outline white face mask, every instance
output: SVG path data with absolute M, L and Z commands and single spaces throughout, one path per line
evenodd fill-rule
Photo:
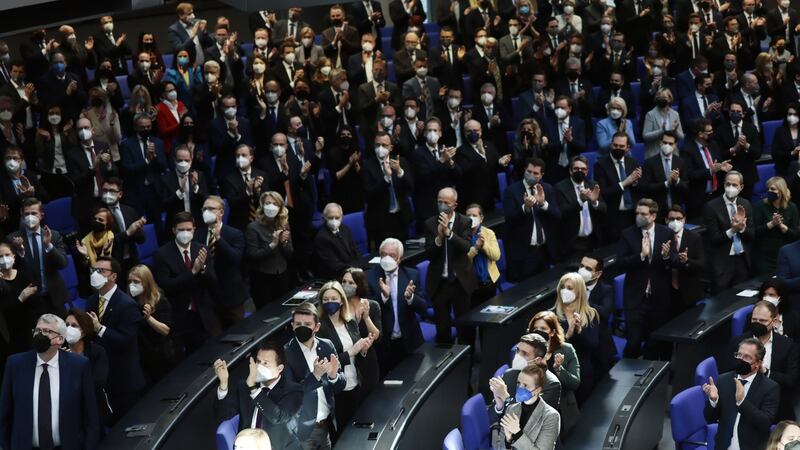
M 109 22 L 102 25 L 103 29 L 106 33 L 109 33 L 113 32 L 114 26 L 113 22 Z
M 323 75 L 328 77 L 332 69 L 330 66 L 323 66 L 320 70 Z
M 725 189 L 725 193 L 726 197 L 730 200 L 734 200 L 738 195 L 739 193 L 739 189 L 735 187 L 731 186 L 726 186 Z
M 493 94 L 487 92 L 482 94 L 481 95 L 481 100 L 484 104 L 485 105 L 491 105 L 494 99 L 494 98 Z
M 13 114 L 12 112 L 8 110 L 3 110 L 5 111 L 0 112 L 0 120 L 5 121 L 9 121 L 13 118 Z
M 405 115 L 407 119 L 411 120 L 415 118 L 417 113 L 416 114 L 416 110 L 413 108 L 406 108 L 405 111 Z
M 185 246 L 190 243 L 193 237 L 193 231 L 189 231 L 186 230 L 177 232 L 176 237 L 176 241 L 183 246 Z
M 217 81 L 217 75 L 212 73 L 207 73 L 205 76 L 207 84 L 208 83 L 213 83 Z
M 148 61 L 143 61 L 139 63 L 139 68 L 140 66 L 141 71 L 146 72 L 150 69 L 151 65 L 152 64 Z
M 303 38 L 302 40 L 301 38 L 302 45 L 305 47 L 310 47 L 312 43 L 313 40 L 310 38 Z
M 389 154 L 389 149 L 383 146 L 379 146 L 375 148 L 375 152 L 378 159 L 381 160 L 385 159 Z
M 273 146 L 271 151 L 276 158 L 281 158 L 285 153 L 285 147 L 281 145 L 277 145 Z
M 265 366 L 259 363 L 257 366 L 256 383 L 264 383 L 277 377 L 274 370 Z
M 349 83 L 348 81 L 344 81 L 340 83 L 339 90 L 341 92 L 348 91 L 349 89 Z
M 397 269 L 397 261 L 390 256 L 387 255 L 380 258 L 380 265 L 384 272 L 392 272 Z
M 449 99 L 448 97 L 448 105 L 450 109 L 455 109 L 461 104 L 461 100 L 458 98 L 454 97 L 450 97 Z
M 231 120 L 235 118 L 237 113 L 237 108 L 233 107 L 229 107 L 224 110 L 224 115 L 226 119 Z
M 108 281 L 106 277 L 99 272 L 95 271 L 90 276 L 90 284 L 94 289 L 98 290 L 102 288 Z
M 15 260 L 14 256 L 7 256 L 5 257 L 0 257 L 0 268 L 4 269 L 5 270 L 9 270 L 13 267 Z
M 248 168 L 250 164 L 250 159 L 244 156 L 240 156 L 236 158 L 236 162 L 239 168 L 243 170 Z
M 39 225 L 40 221 L 38 215 L 25 215 L 23 219 L 26 226 L 30 229 L 34 229 Z
M 788 0 L 782 0 L 780 3 L 781 8 L 786 9 L 788 9 L 790 6 L 790 1 Z
M 620 109 L 614 108 L 609 110 L 609 115 L 612 119 L 616 120 L 621 118 L 622 116 L 622 112 Z
M 88 128 L 83 128 L 85 129 L 80 129 L 78 132 L 79 139 L 82 141 L 88 141 L 92 139 L 92 130 Z
M 437 144 L 440 137 L 439 132 L 435 131 L 431 130 L 433 131 L 428 131 L 426 134 L 426 139 L 427 143 L 433 146 Z
M 176 163 L 176 168 L 178 172 L 182 174 L 186 174 L 190 169 L 192 164 L 188 161 L 180 161 Z
M 678 233 L 683 229 L 684 225 L 683 221 L 679 220 L 675 219 L 677 220 L 673 220 L 668 223 L 668 227 L 675 233 Z
M 266 66 L 262 63 L 257 63 L 253 64 L 253 71 L 255 74 L 259 74 L 259 75 L 264 73 L 266 69 Z
M 5 166 L 10 172 L 15 172 L 19 169 L 20 165 L 19 161 L 12 159 L 10 159 L 5 161 Z
M 294 63 L 296 56 L 294 53 L 289 53 L 284 55 L 284 59 L 286 63 L 291 65 L 292 64 Z
M 337 219 L 330 219 L 326 221 L 326 224 L 331 231 L 337 231 L 339 228 L 341 224 L 341 220 Z
M 574 11 L 574 7 L 571 5 L 567 5 L 563 7 L 564 14 L 569 15 L 573 13 Z
M 216 223 L 217 219 L 217 215 L 213 212 L 209 210 L 205 210 L 207 211 L 203 211 L 202 215 L 203 221 L 205 224 L 210 225 Z
M 426 67 L 421 67 L 417 69 L 416 70 L 416 75 L 421 78 L 425 78 L 427 76 L 428 70 Z
M 143 286 L 139 283 L 130 282 L 128 288 L 129 286 L 129 294 L 133 297 L 137 297 L 141 294 L 142 294 L 144 290 Z
M 278 213 L 280 208 L 276 205 L 272 204 L 265 204 L 262 208 L 263 211 L 265 216 L 269 218 L 273 218 L 277 216 Z
M 764 297 L 763 295 L 763 300 L 768 302 L 775 306 L 776 307 L 779 305 L 780 301 L 780 297 L 773 296 L 769 295 L 765 295 Z
M 576 294 L 571 290 L 564 288 L 562 288 L 559 292 L 563 304 L 566 305 L 570 304 L 576 300 Z
M 102 194 L 102 200 L 104 204 L 109 205 L 113 205 L 117 203 L 117 195 L 109 192 L 107 192 Z
M 363 42 L 361 46 L 363 51 L 366 52 L 372 52 L 374 45 L 370 42 Z
M 610 32 L 613 27 L 609 24 L 601 24 L 601 31 L 605 34 L 611 33 Z
M 667 144 L 662 144 L 660 147 L 661 153 L 665 156 L 669 156 L 673 153 L 674 149 L 675 148 L 671 145 Z
M 481 224 L 481 218 L 478 216 L 472 216 L 470 217 L 471 221 L 471 226 L 473 229 L 479 227 Z
M 699 31 L 700 27 L 698 24 L 691 24 L 689 28 L 692 33 L 696 33 Z
M 481 47 L 484 47 L 487 41 L 487 39 L 484 35 L 484 37 L 479 37 L 477 41 L 477 45 Z
M 517 36 L 519 29 L 518 27 L 514 26 L 513 27 L 509 27 L 509 31 L 510 35 L 515 36 Z
M 797 115 L 791 114 L 789 116 L 788 114 L 786 119 L 788 124 L 791 125 L 796 125 L 800 120 Z
M 556 108 L 555 110 L 555 114 L 558 119 L 561 120 L 565 119 L 567 116 L 567 111 L 563 108 Z
M 268 42 L 267 39 L 262 38 L 258 38 L 254 40 L 256 46 L 260 49 L 264 49 L 267 45 Z
M 528 363 L 529 363 L 524 357 L 517 353 L 512 360 L 511 369 L 520 371 L 526 367 L 527 367 Z
M 592 272 L 584 267 L 580 267 L 577 272 L 583 279 L 586 284 L 587 282 L 587 284 L 592 280 L 593 274 Z
M 177 100 L 177 91 L 173 90 L 166 93 L 166 99 L 171 102 Z
M 67 326 L 66 329 L 65 339 L 67 344 L 72 345 L 76 344 L 81 339 L 82 335 L 81 331 L 78 327 Z
M 61 121 L 61 116 L 59 115 L 49 115 L 48 118 L 48 122 L 53 125 L 58 125 Z
M 269 104 L 273 104 L 277 102 L 279 97 L 277 92 L 275 92 L 269 91 L 271 92 L 266 92 L 265 96 L 267 101 Z

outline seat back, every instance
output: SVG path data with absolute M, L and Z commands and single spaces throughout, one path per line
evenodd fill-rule
M 461 433 L 457 427 L 448 433 L 445 438 L 443 444 L 443 450 L 464 450 L 464 446 Z
M 137 250 L 139 254 L 140 263 L 147 265 L 151 264 L 153 255 L 158 248 L 158 243 L 154 226 L 153 224 L 144 224 L 143 231 L 145 235 L 145 241 L 141 244 L 137 244 Z
M 755 183 L 753 190 L 753 201 L 757 201 L 765 194 L 767 190 L 766 185 L 767 180 L 775 176 L 775 167 L 773 163 L 769 163 L 767 164 L 759 164 L 757 167 L 757 171 L 759 178 L 758 182 Z
M 131 92 L 129 85 L 128 87 L 127 75 L 115 76 L 117 84 L 120 88 L 120 92 L 123 98 L 123 100 L 127 102 L 130 98 Z
M 700 362 L 697 366 L 695 372 L 695 385 L 700 386 L 707 382 L 710 377 L 716 381 L 719 374 L 715 358 L 713 357 L 709 357 Z
M 416 265 L 416 269 L 417 269 L 419 273 L 421 286 L 419 286 L 422 292 L 426 292 L 426 284 L 427 272 L 430 261 L 428 260 L 424 260 Z
M 364 217 L 363 212 L 360 211 L 355 213 L 345 214 L 342 219 L 342 224 L 346 225 L 350 229 L 353 240 L 363 255 L 368 253 L 367 237 L 364 222 Z
M 687 450 L 704 449 L 708 447 L 689 443 L 692 442 L 697 443 L 706 442 L 707 436 L 707 425 L 703 412 L 706 399 L 701 386 L 694 386 L 678 393 L 673 397 L 670 403 L 670 415 L 672 434 L 676 449 L 679 450 Z
M 502 377 L 504 373 L 510 369 L 509 365 L 508 364 L 504 364 L 497 369 L 493 375 L 495 377 Z
M 640 165 L 644 164 L 645 147 L 643 142 L 638 142 L 632 146 L 630 150 L 630 155 L 638 161 Z
M 238 414 L 230 419 L 222 422 L 218 426 L 216 432 L 216 446 L 217 450 L 233 450 L 234 444 L 238 430 L 240 416 Z
M 731 338 L 739 336 L 743 333 L 746 323 L 746 319 L 748 315 L 752 313 L 754 305 L 748 305 L 735 311 L 732 316 L 731 321 Z
M 43 209 L 45 217 L 44 221 L 47 226 L 63 234 L 77 230 L 77 225 L 71 213 L 72 201 L 72 197 L 61 197 L 44 204 Z
M 60 276 L 64 280 L 65 286 L 68 292 L 70 302 L 74 302 L 78 297 L 78 278 L 72 255 L 67 253 L 67 263 L 65 267 L 59 270 Z
M 774 135 L 777 129 L 782 125 L 783 121 L 781 120 L 776 120 L 774 121 L 767 121 L 763 122 L 763 134 L 764 146 L 763 144 L 762 154 L 771 154 L 771 147 L 774 139 Z
M 597 152 L 585 152 L 581 154 L 581 155 L 587 158 L 588 162 L 588 177 L 589 179 L 593 179 L 593 170 L 597 157 Z
M 476 450 L 490 448 L 490 427 L 487 407 L 484 401 L 482 394 L 478 394 L 469 398 L 464 404 L 461 411 L 461 426 L 463 442 L 465 450 Z

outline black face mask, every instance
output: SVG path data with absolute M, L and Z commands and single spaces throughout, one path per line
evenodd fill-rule
M 580 75 L 578 71 L 574 70 L 570 70 L 566 72 L 567 77 L 571 80 L 576 80 L 579 76 Z
M 102 68 L 104 69 L 100 69 L 97 71 L 97 75 L 99 78 L 103 78 L 110 79 L 113 75 L 113 73 L 111 69 Z
M 181 132 L 184 136 L 188 136 L 193 134 L 194 128 L 194 126 L 192 125 L 183 125 L 181 128 Z
M 38 353 L 43 353 L 47 351 L 51 346 L 51 342 L 50 338 L 41 333 L 38 332 L 34 334 L 32 341 L 33 349 Z
M 340 144 L 344 147 L 348 147 L 350 145 L 352 141 L 352 137 L 350 136 L 341 136 L 339 139 Z
M 101 232 L 105 230 L 105 226 L 103 223 L 96 221 L 91 222 L 91 227 L 92 231 L 97 233 Z
M 611 151 L 610 152 L 614 159 L 619 160 L 623 158 L 625 154 L 625 149 L 611 149 Z
M 313 337 L 313 331 L 311 328 L 304 326 L 300 326 L 294 329 L 294 334 L 298 341 L 303 342 L 307 341 Z
M 763 324 L 756 322 L 750 323 L 750 331 L 753 335 L 757 337 L 761 337 L 767 335 L 769 331 L 768 327 Z
M 299 91 L 295 91 L 295 93 L 296 97 L 300 100 L 307 100 L 309 95 L 309 92 L 304 90 L 297 90 Z
M 670 103 L 666 100 L 668 99 L 660 98 L 658 99 L 657 99 L 655 103 L 659 108 L 663 108 L 667 106 Z
M 577 170 L 571 174 L 571 177 L 574 182 L 579 184 L 584 182 L 586 178 L 586 174 L 584 172 Z
M 332 24 L 334 27 L 338 27 L 342 26 L 343 21 L 340 19 L 334 19 L 333 21 L 332 19 Z
M 90 102 L 92 107 L 99 107 L 103 105 L 104 104 L 103 100 L 99 97 L 92 97 Z
M 739 375 L 746 375 L 750 373 L 751 371 L 751 367 L 749 363 L 741 359 L 737 358 L 734 367 L 734 371 Z
M 151 133 L 149 130 L 145 130 L 147 131 L 139 131 L 138 134 L 140 138 L 144 140 L 148 139 Z

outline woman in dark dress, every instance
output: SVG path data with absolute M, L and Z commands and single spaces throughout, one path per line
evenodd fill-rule
M 787 106 L 786 115 L 781 126 L 775 129 L 772 142 L 771 152 L 775 165 L 775 171 L 777 175 L 786 177 L 788 172 L 789 166 L 791 161 L 797 160 L 800 153 L 800 106 L 796 103 L 792 103 Z
M 349 268 L 342 277 L 342 287 L 348 299 L 349 307 L 354 319 L 358 324 L 359 334 L 362 338 L 371 337 L 373 341 L 373 345 L 367 351 L 364 357 L 357 360 L 356 364 L 360 374 L 361 381 L 362 397 L 366 397 L 378 385 L 380 377 L 380 369 L 375 345 L 381 337 L 382 320 L 381 315 L 381 306 L 377 301 L 365 298 L 368 294 L 368 285 L 365 273 L 359 268 Z
M 70 352 L 83 355 L 90 360 L 92 375 L 100 424 L 100 434 L 104 434 L 103 427 L 107 425 L 111 415 L 110 404 L 108 400 L 106 389 L 108 374 L 108 356 L 104 348 L 98 343 L 93 341 L 95 334 L 92 319 L 84 311 L 72 308 L 68 312 L 65 320 L 67 327 L 65 339 Z
M 149 268 L 144 265 L 136 265 L 128 273 L 128 294 L 135 299 L 141 308 L 143 319 L 140 323 L 139 332 L 139 344 L 141 364 L 148 386 L 151 386 L 170 370 L 173 366 L 175 353 L 170 336 L 171 328 L 171 307 L 169 302 L 157 285 Z
M 0 304 L 5 316 L 8 327 L 9 343 L 9 354 L 31 350 L 32 340 L 32 331 L 39 317 L 43 314 L 51 312 L 40 296 L 35 295 L 39 289 L 32 284 L 32 278 L 26 270 L 15 268 L 15 255 L 10 244 L 0 242 Z
M 331 193 L 333 202 L 340 204 L 345 214 L 364 210 L 364 195 L 361 176 L 361 166 L 362 156 L 354 129 L 348 126 L 343 126 L 339 132 L 336 144 L 330 148 L 327 154 L 327 163 L 332 181 Z

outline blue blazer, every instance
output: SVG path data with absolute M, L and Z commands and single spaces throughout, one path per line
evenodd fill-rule
M 125 392 L 137 392 L 144 388 L 145 381 L 140 362 L 138 340 L 139 323 L 142 319 L 138 304 L 118 285 L 116 290 L 107 303 L 101 323 L 106 329 L 102 337 L 98 335 L 94 338 L 107 350 L 109 362 L 108 388 L 112 395 Z M 86 300 L 86 311 L 98 312 L 99 295 L 95 293 Z
M 777 257 L 777 276 L 783 278 L 787 285 L 793 293 L 800 292 L 800 241 L 799 241 L 782 246 L 779 250 Z
M 125 184 L 125 194 L 123 202 L 134 207 L 142 214 L 145 209 L 145 179 L 149 180 L 151 186 L 157 190 L 160 182 L 160 176 L 167 168 L 167 160 L 165 154 L 163 141 L 151 135 L 150 139 L 156 146 L 156 158 L 148 164 L 145 160 L 140 142 L 137 135 L 133 135 L 121 142 L 119 148 L 120 155 L 121 175 Z
M 398 269 L 398 294 L 403 297 L 398 303 L 398 311 L 400 330 L 404 339 L 406 352 L 411 352 L 421 345 L 424 341 L 417 314 L 424 316 L 426 314 L 427 302 L 425 298 L 425 292 L 417 269 L 401 265 Z M 390 299 L 381 304 L 382 324 L 383 333 L 388 333 L 388 337 L 380 340 L 381 345 L 388 347 L 395 321 L 395 315 Z M 385 272 L 380 266 L 376 266 L 366 272 L 370 297 L 380 302 L 382 300 L 379 279 L 387 277 Z M 403 295 L 410 280 L 417 286 L 410 305 L 406 300 Z
M 692 96 L 695 90 L 694 78 L 688 69 L 679 73 L 675 78 L 675 92 L 677 100 L 681 103 L 686 98 Z
M 99 423 L 90 363 L 84 356 L 59 350 L 59 425 L 62 450 L 94 450 L 97 446 L 97 436 L 99 436 Z M 33 389 L 37 354 L 33 350 L 9 356 L 5 368 L 2 387 L 0 394 L 0 447 L 7 449 L 23 449 L 32 447 L 33 419 Z
M 681 123 L 684 128 L 690 127 L 695 120 L 703 117 L 703 113 L 701 111 L 696 99 L 694 90 L 692 90 L 689 96 L 681 100 L 679 111 Z M 709 104 L 710 104 L 719 100 L 717 96 L 712 94 L 707 93 L 706 96 Z M 718 113 L 712 113 L 707 117 L 713 121 L 719 117 Z
M 614 120 L 608 117 L 597 122 L 595 130 L 595 137 L 600 154 L 608 154 L 613 135 L 619 130 Z M 636 143 L 633 125 L 630 119 L 625 119 L 626 123 L 625 128 L 631 148 Z
M 325 397 L 330 409 L 329 419 L 335 424 L 335 404 L 334 395 L 343 391 L 346 385 L 344 374 L 344 364 L 340 361 L 339 372 L 335 380 L 330 380 L 325 373 L 318 381 L 309 369 L 299 342 L 296 338 L 292 338 L 284 347 L 286 357 L 284 375 L 290 380 L 301 385 L 303 392 L 303 403 L 296 421 L 297 436 L 302 441 L 306 440 L 315 426 L 318 404 L 317 400 L 316 389 L 322 386 Z M 338 354 L 331 341 L 323 338 L 316 337 L 317 346 L 316 351 L 320 360 Z
M 524 257 L 525 251 L 530 244 L 534 222 L 533 214 L 526 214 L 522 209 L 525 189 L 524 182 L 520 180 L 508 186 L 503 195 L 504 214 L 506 218 L 506 226 L 508 242 L 505 247 L 509 261 L 518 261 Z M 559 254 L 557 229 L 561 214 L 554 188 L 548 183 L 540 182 L 544 190 L 548 207 L 547 211 L 543 211 L 539 206 L 534 206 L 533 213 L 537 215 L 544 230 L 547 249 L 552 260 L 558 260 Z

